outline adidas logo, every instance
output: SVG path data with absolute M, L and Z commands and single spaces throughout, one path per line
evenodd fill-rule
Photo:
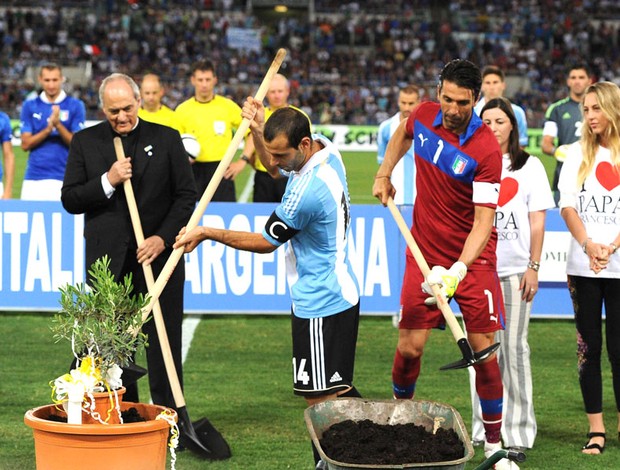
M 338 372 L 336 371 L 332 376 L 330 379 L 330 383 L 336 382 L 338 381 L 342 381 L 342 378 Z
M 565 112 L 562 116 L 562 119 L 566 120 L 567 119 L 571 119 L 571 114 L 569 112 Z

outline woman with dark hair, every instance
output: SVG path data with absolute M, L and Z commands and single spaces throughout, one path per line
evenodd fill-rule
M 580 140 L 569 147 L 558 185 L 560 192 L 560 211 L 572 236 L 568 254 L 567 267 L 568 287 L 573 303 L 577 333 L 577 348 L 579 381 L 589 424 L 588 440 L 581 450 L 587 454 L 601 454 L 605 447 L 605 428 L 602 410 L 602 387 L 601 364 L 602 340 L 602 313 L 604 304 L 606 315 L 606 344 L 612 372 L 616 409 L 620 409 L 620 260 L 614 255 L 620 242 L 620 223 L 617 212 L 617 203 L 620 198 L 620 89 L 612 82 L 598 82 L 586 88 L 582 104 L 583 120 Z
M 532 302 L 538 290 L 538 274 L 543 242 L 546 210 L 555 206 L 544 167 L 538 158 L 530 155 L 520 147 L 518 126 L 511 104 L 507 99 L 501 97 L 489 100 L 481 110 L 480 117 L 492 130 L 497 139 L 503 154 L 503 165 L 499 199 L 496 211 L 495 225 L 498 235 L 497 252 L 497 268 L 505 304 L 506 322 L 505 329 L 496 333 L 496 340 L 500 342 L 498 357 L 504 388 L 504 419 L 502 427 L 503 446 L 517 450 L 532 448 L 535 439 L 537 428 L 534 412 L 528 331 Z M 475 440 L 481 425 L 477 403 L 474 403 L 473 435 Z

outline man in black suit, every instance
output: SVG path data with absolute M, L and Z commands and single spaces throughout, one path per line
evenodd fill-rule
M 196 194 L 192 172 L 179 134 L 175 129 L 137 119 L 140 106 L 140 90 L 131 78 L 123 74 L 115 73 L 104 79 L 99 90 L 99 96 L 106 121 L 76 133 L 70 148 L 62 190 L 62 204 L 69 213 L 85 215 L 86 268 L 106 253 L 111 259 L 110 268 L 118 280 L 132 272 L 135 292 L 148 292 L 141 263 L 151 264 L 156 278 L 171 253 L 171 247 L 179 230 L 186 225 L 194 209 Z M 166 329 L 179 378 L 182 384 L 181 336 L 183 311 L 184 265 L 182 260 L 177 266 L 159 300 L 163 311 Z M 171 407 L 175 405 L 166 372 L 154 322 L 150 319 L 143 328 L 148 335 L 147 361 L 151 396 L 153 403 Z M 129 179 L 133 187 L 145 237 L 141 245 L 137 246 L 122 182 Z M 115 136 L 121 137 L 127 158 L 117 162 L 113 142 Z M 137 383 L 128 386 L 124 400 L 138 402 Z

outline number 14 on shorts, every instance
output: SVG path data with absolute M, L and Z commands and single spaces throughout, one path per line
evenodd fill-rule
M 297 358 L 293 357 L 292 361 L 293 367 L 293 381 L 295 384 L 300 383 L 304 385 L 309 385 L 310 379 L 308 372 L 306 370 L 306 359 L 302 358 L 299 362 L 299 367 L 297 367 Z

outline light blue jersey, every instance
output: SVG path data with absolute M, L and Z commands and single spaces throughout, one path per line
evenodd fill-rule
M 27 133 L 36 134 L 46 128 L 52 112 L 52 105 L 58 105 L 60 109 L 60 121 L 70 132 L 74 133 L 84 128 L 85 122 L 85 106 L 81 100 L 68 96 L 63 90 L 53 104 L 47 100 L 43 92 L 37 98 L 25 101 L 22 108 L 21 117 L 21 133 Z M 54 129 L 50 135 L 39 145 L 31 150 L 29 155 L 24 180 L 41 180 L 48 179 L 63 180 L 69 148 L 62 139 L 57 129 Z
M 12 131 L 9 117 L 5 112 L 0 112 L 0 144 L 4 144 L 6 142 L 11 142 L 12 135 Z M 4 166 L 0 165 L 0 183 L 2 183 L 3 171 L 3 167 Z
M 416 191 L 415 183 L 414 144 L 404 155 L 395 166 L 391 175 L 391 182 L 396 189 L 396 193 L 394 199 L 395 204 L 402 205 L 414 205 Z M 400 112 L 399 112 L 379 125 L 377 140 L 378 149 L 377 160 L 380 165 L 383 162 L 388 142 L 400 123 Z
M 294 314 L 301 318 L 319 318 L 339 313 L 357 304 L 359 300 L 358 283 L 349 261 L 347 243 L 350 219 L 350 201 L 343 162 L 340 154 L 334 145 L 323 136 L 313 135 L 313 139 L 321 142 L 326 147 L 313 155 L 300 171 L 291 173 L 282 201 L 275 211 L 279 224 L 285 224 L 289 230 L 297 231 L 286 247 L 287 280 L 291 293 Z M 275 226 L 263 229 L 263 236 L 276 247 L 282 244 L 274 233 Z

